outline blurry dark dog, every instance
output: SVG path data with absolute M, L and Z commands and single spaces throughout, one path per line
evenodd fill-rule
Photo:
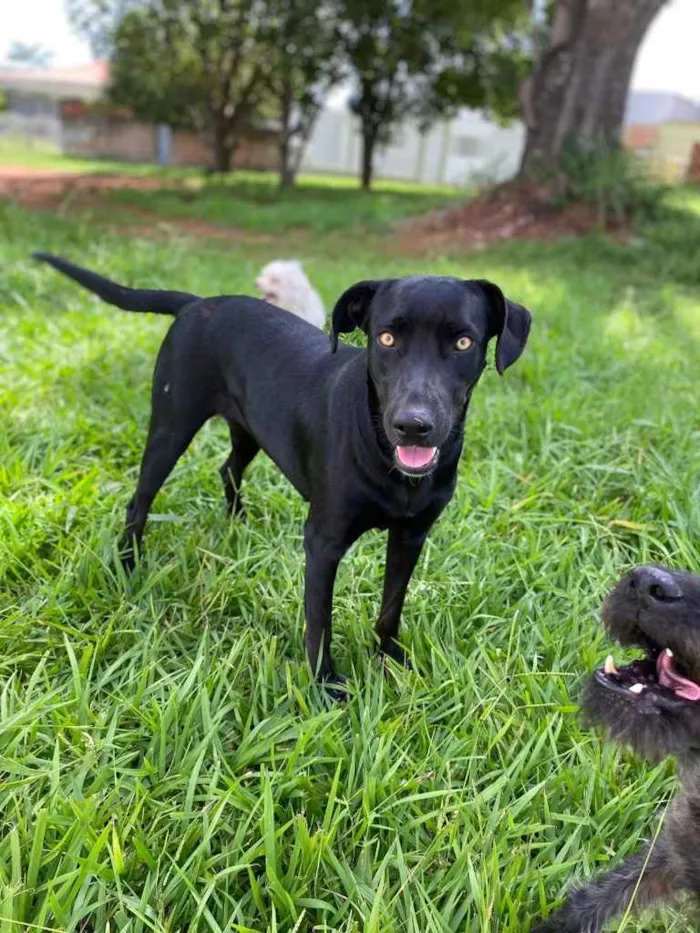
M 621 644 L 641 647 L 647 656 L 627 666 L 618 668 L 609 656 L 604 667 L 595 672 L 584 696 L 584 709 L 589 722 L 603 726 L 613 740 L 626 745 L 654 762 L 670 754 L 677 757 L 682 790 L 671 806 L 658 838 L 607 874 L 571 894 L 564 904 L 536 928 L 536 933 L 598 933 L 607 921 L 631 908 L 639 910 L 656 902 L 672 901 L 683 892 L 700 896 L 700 576 L 647 566 L 628 573 L 608 597 L 603 607 L 603 618 L 609 633 Z
M 320 680 L 339 683 L 331 656 L 331 614 L 334 583 L 340 559 L 361 534 L 372 528 L 389 529 L 383 597 L 376 629 L 381 653 L 405 662 L 397 637 L 405 593 L 429 530 L 454 493 L 468 404 L 486 362 L 487 343 L 496 338 L 496 366 L 500 374 L 518 359 L 524 349 L 530 329 L 530 312 L 507 299 L 493 283 L 434 276 L 360 282 L 348 289 L 337 302 L 332 316 L 330 353 L 327 337 L 317 328 L 298 317 L 253 298 L 225 296 L 202 298 L 187 293 L 126 288 L 50 254 L 34 254 L 107 301 L 125 310 L 170 314 L 176 317 L 161 346 L 153 379 L 151 424 L 136 491 L 127 508 L 124 561 L 131 568 L 154 497 L 200 427 L 215 414 L 227 419 L 233 448 L 221 471 L 230 512 L 241 513 L 240 488 L 243 472 L 260 450 L 266 452 L 311 506 L 304 534 L 306 557 L 306 644 L 309 661 Z M 368 337 L 367 350 L 338 345 L 338 335 L 360 327 Z

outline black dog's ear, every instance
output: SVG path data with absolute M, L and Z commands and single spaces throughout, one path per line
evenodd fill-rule
M 527 342 L 531 325 L 531 314 L 526 308 L 507 299 L 499 287 L 493 283 L 485 280 L 479 280 L 474 283 L 483 289 L 491 303 L 494 325 L 490 335 L 497 337 L 495 360 L 497 371 L 501 374 L 521 356 Z
M 343 333 L 349 333 L 358 327 L 366 331 L 368 320 L 368 311 L 376 292 L 383 283 L 381 280 L 365 280 L 357 283 L 346 290 L 338 300 L 332 312 L 331 329 L 331 352 L 336 352 L 338 344 L 338 334 Z

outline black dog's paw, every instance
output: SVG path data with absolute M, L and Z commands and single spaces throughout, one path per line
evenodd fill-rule
M 334 702 L 344 702 L 348 699 L 347 680 L 343 675 L 333 672 L 328 674 L 321 677 L 321 681 L 325 687 L 325 691 L 329 698 Z
M 138 543 L 134 535 L 128 533 L 128 531 L 120 537 L 118 547 L 118 554 L 119 560 L 126 574 L 131 575 L 136 568 L 137 560 L 141 555 L 141 551 Z
M 400 666 L 409 671 L 413 670 L 413 666 L 409 657 L 404 650 L 400 647 L 396 641 L 392 640 L 386 642 L 381 644 L 379 650 L 380 656 L 385 663 L 387 659 L 390 659 Z
M 228 517 L 232 520 L 239 522 L 247 522 L 247 512 L 240 499 L 232 500 L 227 498 L 225 505 L 225 510 Z
M 131 575 L 135 571 L 136 561 L 134 549 L 129 549 L 131 550 L 122 551 L 120 555 L 120 560 L 123 568 L 127 575 Z

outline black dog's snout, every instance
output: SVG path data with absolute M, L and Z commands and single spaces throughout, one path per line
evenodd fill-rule
M 666 603 L 679 601 L 684 597 L 681 587 L 671 574 L 657 567 L 647 566 L 639 568 L 631 573 L 629 580 L 631 588 L 637 590 L 639 596 L 650 601 Z
M 434 428 L 431 416 L 427 412 L 417 409 L 407 409 L 397 413 L 393 420 L 393 427 L 402 440 L 407 440 L 420 441 L 425 440 Z

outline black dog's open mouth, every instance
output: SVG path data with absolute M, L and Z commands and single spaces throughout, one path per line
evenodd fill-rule
M 617 669 L 611 654 L 607 659 L 604 667 L 597 670 L 594 675 L 596 681 L 605 687 L 634 695 L 641 696 L 649 692 L 670 698 L 694 702 L 700 702 L 700 685 L 680 672 L 679 665 L 671 650 L 653 647 L 648 650 L 647 657 Z
M 397 445 L 395 449 L 395 458 L 397 466 L 403 473 L 414 476 L 422 476 L 432 471 L 436 464 L 439 456 L 439 448 L 419 446 Z

